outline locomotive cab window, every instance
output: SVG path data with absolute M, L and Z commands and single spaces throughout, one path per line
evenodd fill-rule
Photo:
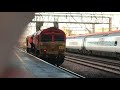
M 117 46 L 117 41 L 115 41 L 115 46 Z
M 52 35 L 41 35 L 41 42 L 51 42 L 52 40 Z
M 62 35 L 54 35 L 54 41 L 64 41 L 64 36 Z

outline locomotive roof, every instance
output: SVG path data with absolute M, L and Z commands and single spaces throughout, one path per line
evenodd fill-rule
M 51 27 L 46 29 L 40 30 L 38 31 L 37 34 L 38 35 L 42 33 L 45 33 L 51 30 L 55 31 L 53 30 L 57 31 L 60 31 L 58 32 L 64 33 L 62 30 L 54 27 Z M 58 30 L 56 30 L 56 29 L 57 29 Z
M 28 36 L 29 37 L 41 34 L 41 33 L 45 33 L 50 30 L 53 30 L 58 31 L 65 34 L 62 30 L 54 27 L 49 27 L 49 28 L 41 30 L 38 31 L 33 34 Z M 56 30 L 57 29 L 59 30 Z
M 103 35 L 115 33 L 120 33 L 120 30 L 116 30 L 114 31 L 102 32 L 95 33 L 89 34 L 85 34 L 73 36 L 68 36 L 68 38 L 71 37 L 71 38 L 74 37 L 80 37 L 84 36 L 82 37 L 86 36 L 90 36 L 99 35 Z
M 42 32 L 45 32 L 49 30 L 56 30 L 57 29 L 63 32 L 62 30 L 54 27 L 49 27 L 51 28 L 43 29 Z

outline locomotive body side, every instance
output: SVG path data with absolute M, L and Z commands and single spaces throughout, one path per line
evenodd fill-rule
M 97 33 L 99 34 L 84 35 L 85 37 L 83 41 L 82 43 L 81 41 L 81 45 L 83 42 L 83 47 L 81 51 L 82 51 L 82 54 L 91 55 L 105 56 L 110 57 L 116 57 L 120 59 L 120 31 L 113 31 L 113 32 L 99 33 L 101 34 Z M 73 49 L 75 48 L 71 46 L 70 48 Z M 66 49 L 68 46 L 69 45 L 66 45 Z M 67 40 L 68 42 L 67 43 L 70 41 L 68 40 Z M 80 44 L 79 46 L 81 47 Z M 76 38 L 75 36 L 74 38 Z M 77 47 L 76 49 L 78 49 Z M 79 49 L 81 49 L 80 47 Z M 77 52 L 79 52 L 78 50 Z
M 103 49 L 101 47 L 103 47 L 103 41 L 104 41 L 104 38 L 103 35 L 99 35 L 99 36 L 96 35 L 96 36 L 88 36 L 86 38 L 84 46 L 86 50 L 99 50 L 102 51 Z M 101 48 L 101 49 L 100 49 Z
M 31 45 L 29 41 L 29 40 L 31 37 L 32 36 L 27 36 L 26 41 L 26 51 L 29 52 L 31 51 Z
M 35 51 L 39 50 L 39 36 L 37 31 L 35 34 L 34 32 L 33 42 L 35 46 Z
M 82 48 L 83 48 L 83 44 L 84 40 L 85 37 L 79 36 L 80 37 L 76 36 L 78 37 L 67 37 L 66 42 L 66 50 L 72 52 L 81 52 Z
M 120 36 L 118 35 L 117 37 L 116 33 L 110 33 L 112 34 L 100 35 L 101 36 L 97 35 L 99 36 L 88 37 L 86 40 L 85 47 L 88 53 L 91 52 L 93 53 L 91 54 L 95 54 L 101 56 L 116 57 L 117 57 L 117 54 L 115 53 L 120 53 L 119 47 L 120 43 Z

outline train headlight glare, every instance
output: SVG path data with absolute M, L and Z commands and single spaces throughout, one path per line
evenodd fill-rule
M 44 53 L 45 52 L 48 50 L 44 49 Z

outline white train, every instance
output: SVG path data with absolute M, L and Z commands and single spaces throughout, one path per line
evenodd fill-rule
M 120 31 L 118 30 L 116 31 L 102 33 L 88 34 L 84 35 L 76 36 L 67 37 L 66 40 L 66 51 L 72 52 L 76 52 L 81 54 L 92 55 L 106 56 L 111 57 L 116 57 L 120 59 Z

